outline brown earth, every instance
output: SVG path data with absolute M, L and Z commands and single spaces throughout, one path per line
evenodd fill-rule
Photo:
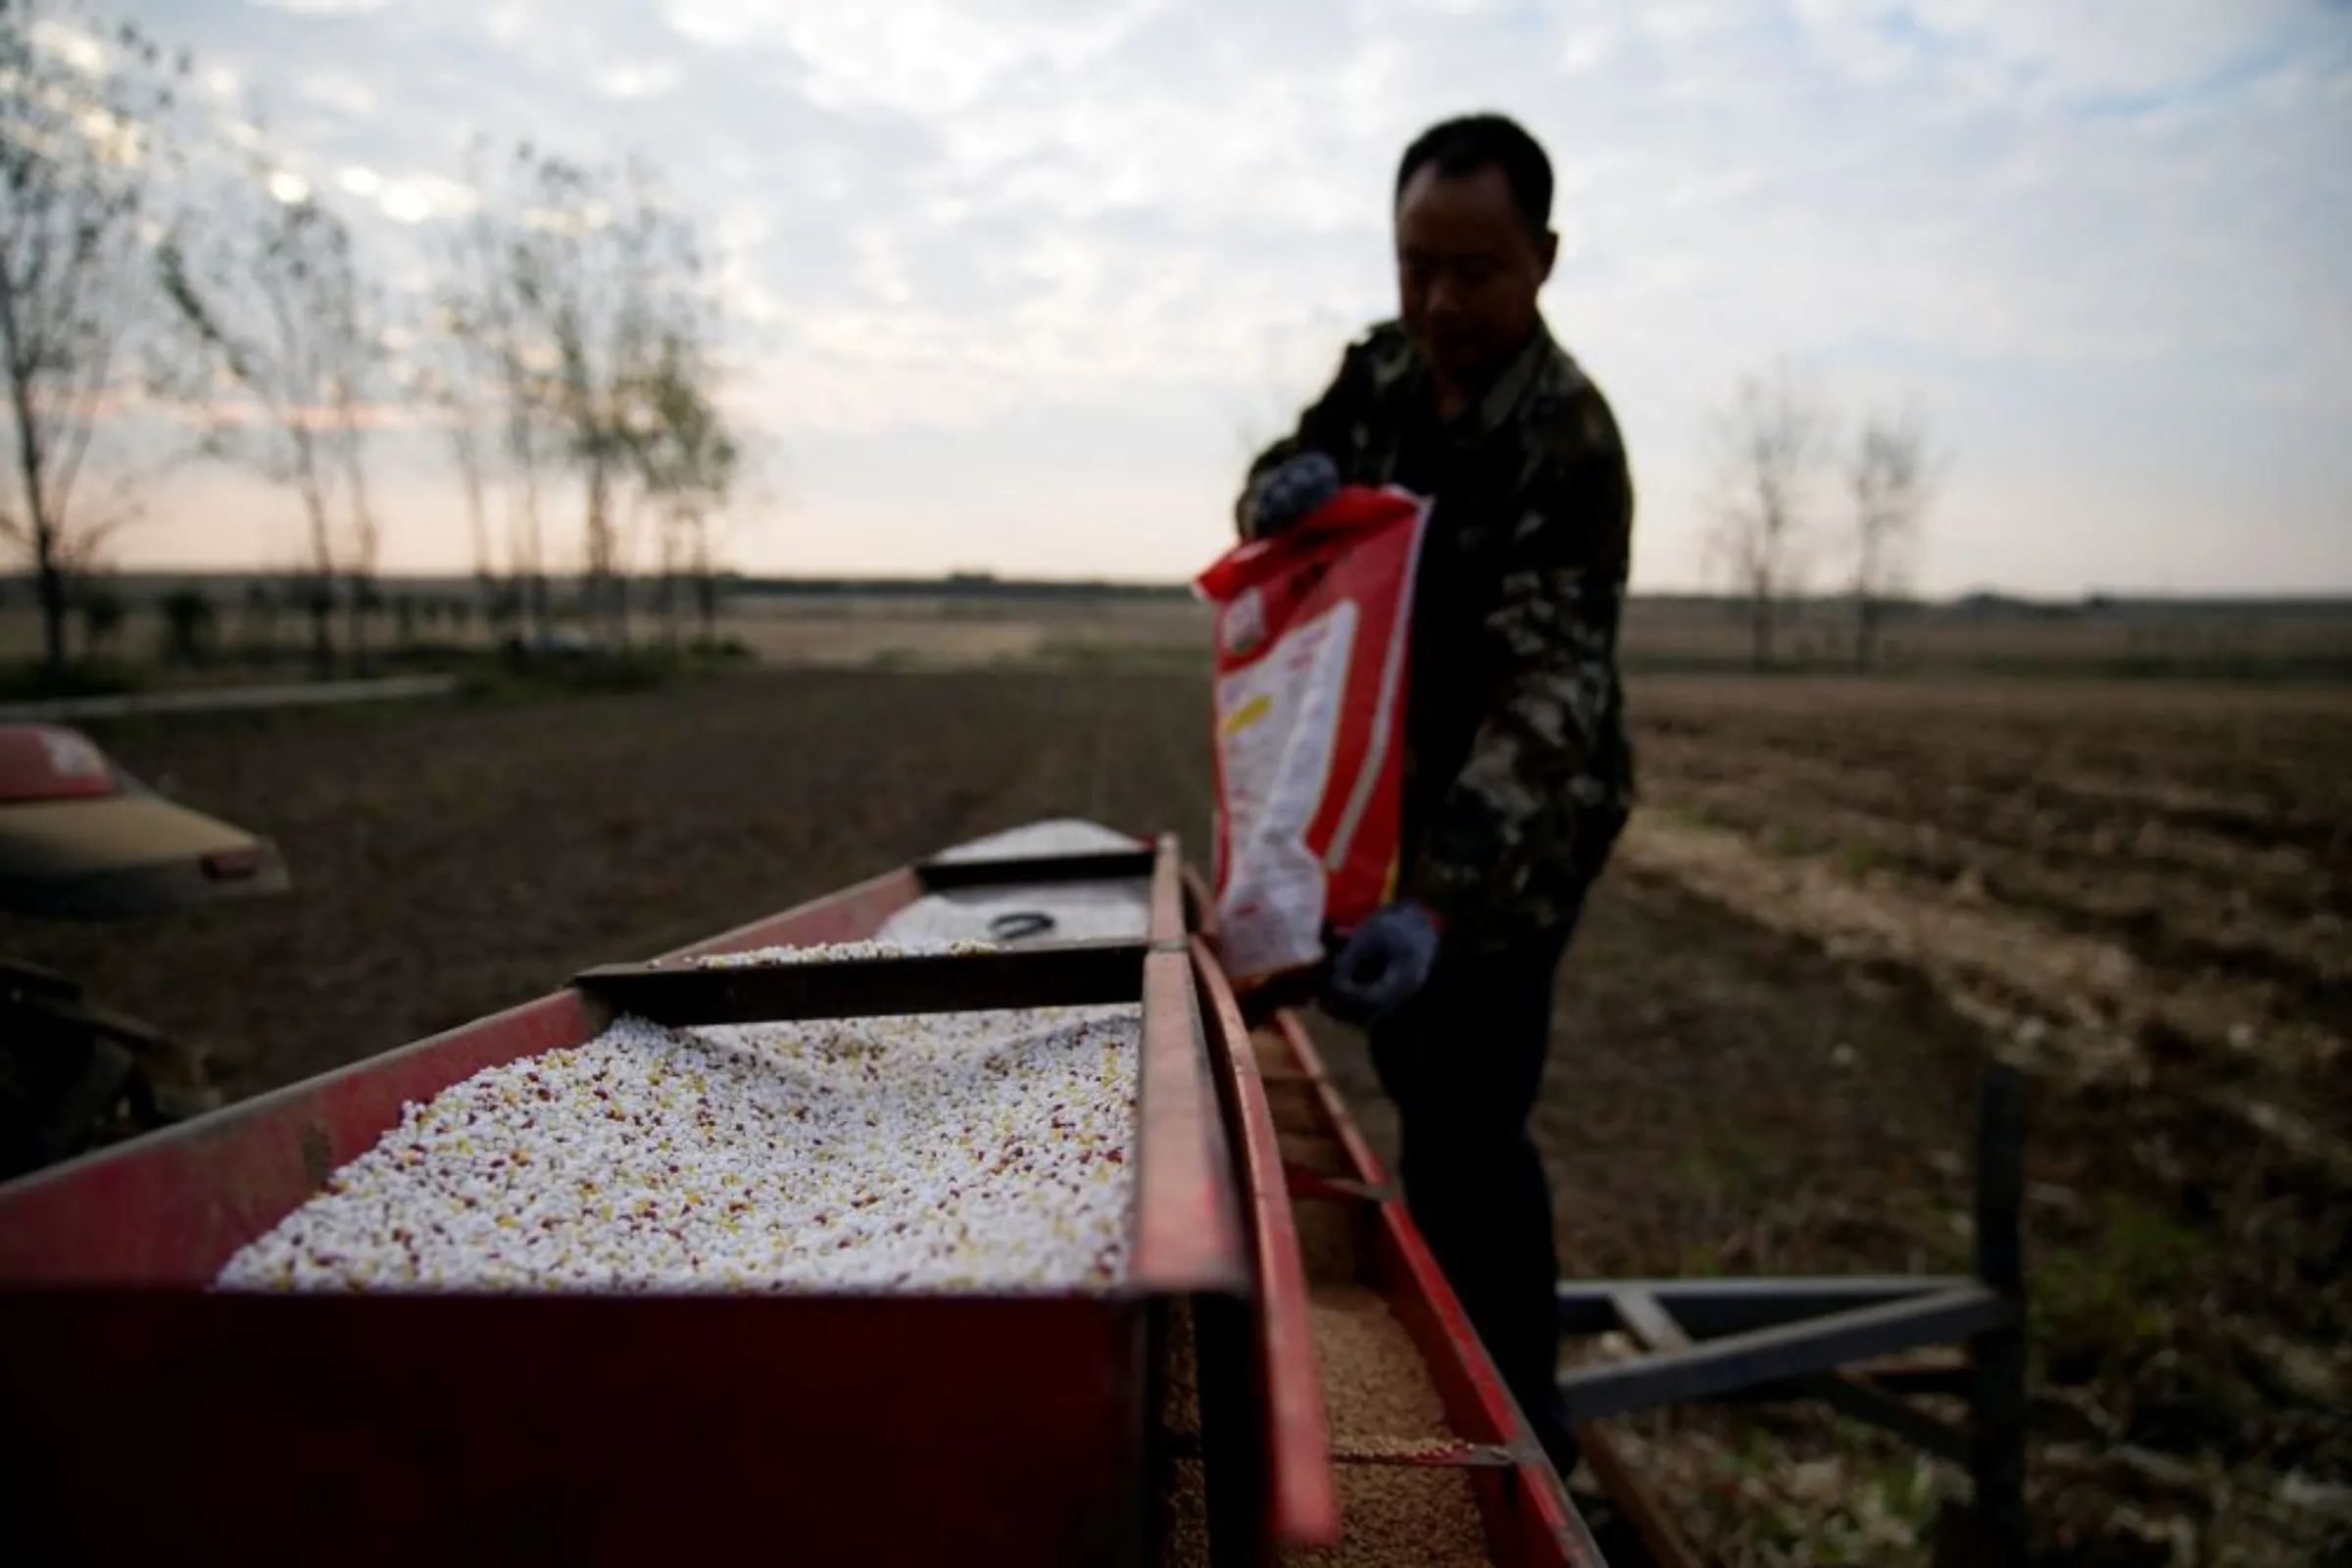
M 1969 1098 L 1988 1049 L 2035 1069 L 2028 1220 L 2038 1378 L 2034 1495 L 2043 1560 L 2078 1563 L 2300 1562 L 2348 1548 L 2346 1188 L 2346 915 L 2352 915 L 2352 699 L 2338 693 L 1655 679 L 1635 690 L 1646 806 L 1595 898 L 1563 982 L 1558 1052 L 1541 1123 L 1577 1274 L 1947 1270 L 1964 1264 Z M 128 929 L 0 923 L 0 950 L 78 974 L 109 1003 L 231 1051 L 240 1091 L 305 1076 L 550 989 L 586 964 L 660 951 L 981 833 L 1052 813 L 1177 832 L 1205 853 L 1204 693 L 1197 677 L 1104 668 L 1089 674 L 810 672 L 748 676 L 658 693 L 174 720 L 99 731 L 146 780 L 279 840 L 299 881 L 290 899 Z M 1954 1478 L 1813 1418 L 1693 1414 L 1633 1423 L 1633 1439 L 1691 1532 L 1728 1562 L 1925 1561 L 1908 1538 Z M 1334 1057 L 1376 1135 L 1387 1121 L 1351 1043 L 1334 1034 Z

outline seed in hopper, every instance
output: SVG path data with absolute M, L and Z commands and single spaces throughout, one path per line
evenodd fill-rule
M 1130 1226 L 1140 1007 L 1128 1005 L 670 1029 L 624 1017 L 588 1043 L 487 1069 L 404 1111 L 400 1124 L 296 1211 L 230 1259 L 219 1281 L 229 1289 L 760 1290 L 809 1289 L 956 1290 L 1102 1287 L 1123 1276 Z M 735 955 L 728 963 L 820 961 L 984 948 L 984 944 L 861 944 Z

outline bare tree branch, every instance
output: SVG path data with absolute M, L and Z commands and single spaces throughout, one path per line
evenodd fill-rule
M 308 587 L 314 662 L 323 673 L 335 661 L 331 616 L 338 576 L 348 573 L 355 654 L 360 650 L 381 532 L 366 484 L 367 404 L 384 393 L 373 296 L 357 264 L 348 228 L 309 196 L 289 203 L 269 193 L 259 165 L 249 185 L 216 203 L 197 245 L 176 236 L 162 249 L 162 276 L 196 359 L 212 373 L 181 376 L 189 386 L 215 386 L 224 379 L 255 405 L 258 416 L 223 426 L 220 449 L 293 491 L 303 508 L 309 537 Z
M 102 447 L 110 466 L 125 447 L 118 350 L 154 302 L 147 284 L 145 228 L 158 173 L 168 167 L 169 140 L 158 131 L 173 103 L 172 81 L 186 72 L 184 59 L 172 66 L 135 26 L 100 24 L 71 0 L 0 0 L 0 368 L 12 429 L 6 496 L 0 496 L 0 534 L 29 557 L 43 612 L 45 665 L 53 678 L 65 667 L 71 572 L 90 563 L 124 513 L 103 525 L 79 500 L 83 477 Z M 85 58 L 71 58 L 59 39 L 78 40 Z
M 711 364 L 702 347 L 715 332 L 715 305 L 704 280 L 692 222 L 670 207 L 655 177 L 644 168 L 588 168 L 522 147 L 509 168 L 515 186 L 477 222 L 476 254 L 495 254 L 504 266 L 478 269 L 463 318 L 493 350 L 508 384 L 515 435 L 545 436 L 544 455 L 560 458 L 579 478 L 583 500 L 584 598 L 590 612 L 616 641 L 627 637 L 626 572 L 635 514 L 667 480 L 650 466 L 663 416 L 660 402 L 688 373 L 708 382 Z M 663 358 L 672 346 L 690 342 L 696 351 Z
M 1768 374 L 1744 377 L 1730 408 L 1717 416 L 1714 432 L 1719 468 L 1720 499 L 1710 546 L 1748 606 L 1752 665 L 1761 670 L 1773 662 L 1773 637 L 1782 603 L 1801 592 L 1805 573 L 1811 490 L 1829 430 L 1829 419 L 1816 397 L 1785 364 Z
M 1856 664 L 1869 669 L 1876 659 L 1881 627 L 1886 604 L 1909 590 L 1922 518 L 1938 478 L 1939 460 L 1932 453 L 1925 417 L 1915 406 L 1897 411 L 1873 415 L 1862 425 L 1847 456 L 1846 479 L 1853 506 L 1854 565 L 1851 586 L 1856 614 Z
M 454 364 L 472 392 L 463 400 L 470 408 L 495 409 L 506 480 L 507 561 L 514 591 L 493 596 L 492 609 L 513 606 L 543 635 L 550 625 L 540 484 L 549 403 L 545 370 L 523 340 L 515 292 L 518 272 L 511 242 L 520 216 L 510 210 L 518 199 L 483 171 L 484 147 L 478 138 L 468 152 L 468 181 L 483 194 L 483 203 L 451 249 L 449 279 L 442 290 L 438 326 L 459 352 Z M 518 180 L 530 171 L 527 143 L 508 161 L 509 180 Z

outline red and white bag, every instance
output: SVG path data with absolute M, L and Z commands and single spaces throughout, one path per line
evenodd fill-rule
M 1429 511 L 1425 502 L 1396 488 L 1350 487 L 1279 536 L 1243 543 L 1200 574 L 1195 591 L 1216 607 L 1215 751 L 1217 794 L 1215 886 L 1222 955 L 1230 978 L 1244 989 L 1323 959 L 1326 931 L 1343 936 L 1386 902 L 1395 888 L 1400 829 L 1402 722 L 1413 583 Z

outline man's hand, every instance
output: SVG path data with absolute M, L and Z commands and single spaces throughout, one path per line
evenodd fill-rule
M 1368 1028 L 1376 1026 L 1425 986 L 1438 954 L 1440 934 L 1436 918 L 1422 906 L 1410 902 L 1387 905 L 1351 933 L 1334 962 L 1321 1001 L 1325 1011 L 1340 1021 Z
M 1250 487 L 1244 505 L 1250 537 L 1268 537 L 1291 527 L 1332 499 L 1342 485 L 1337 465 L 1325 453 L 1308 451 L 1286 460 L 1264 472 Z

